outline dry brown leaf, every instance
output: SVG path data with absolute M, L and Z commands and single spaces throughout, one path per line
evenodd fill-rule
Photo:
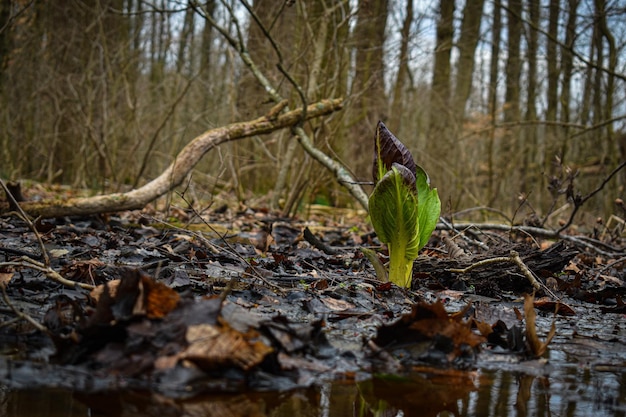
M 178 304 L 180 297 L 178 293 L 161 282 L 158 282 L 147 276 L 143 275 L 142 278 L 141 283 L 144 289 L 143 293 L 145 309 L 145 313 L 148 318 L 162 318 L 174 309 Z M 141 292 L 138 298 L 138 303 L 141 298 Z
M 455 349 L 454 355 L 461 354 L 461 345 L 468 345 L 473 348 L 485 341 L 484 337 L 473 332 L 471 328 L 471 322 L 462 321 L 465 311 L 449 315 L 441 302 L 437 300 L 434 304 L 420 303 L 413 306 L 411 313 L 405 315 L 397 322 L 387 326 L 383 326 L 378 329 L 378 334 L 374 341 L 378 346 L 387 346 L 392 343 L 405 344 L 415 343 L 432 339 L 439 335 L 447 337 L 453 342 Z
M 60 273 L 65 277 L 72 280 L 80 282 L 93 282 L 94 278 L 93 273 L 94 269 L 104 267 L 105 263 L 96 258 L 93 259 L 74 261 L 68 265 L 62 268 Z
M 121 281 L 120 279 L 116 279 L 110 281 L 105 284 L 97 285 L 90 293 L 90 297 L 97 303 L 104 292 L 106 287 L 111 297 L 115 298 L 117 292 L 117 288 L 118 288 Z
M 259 335 L 256 331 L 252 330 L 242 333 L 232 328 L 226 323 L 221 322 L 219 325 L 205 324 L 192 325 L 187 328 L 186 338 L 189 345 L 179 358 L 188 360 L 204 370 L 212 370 L 227 367 L 235 366 L 247 371 L 260 363 L 267 354 L 271 353 L 273 349 L 262 342 L 258 339 Z
M 487 337 L 492 333 L 493 333 L 493 326 L 485 322 L 474 319 L 473 322 L 477 329 L 478 329 L 482 336 Z
M 546 311 L 553 312 L 560 315 L 567 316 L 572 316 L 576 315 L 575 310 L 570 306 L 560 301 L 555 301 L 547 297 L 542 298 L 534 301 L 534 307 Z
M 332 311 L 343 311 L 355 308 L 355 305 L 346 301 L 329 297 L 327 298 L 320 298 L 321 302 Z
M 1 285 L 6 288 L 10 282 L 14 274 L 14 272 L 1 272 L 0 275 L 0 285 Z

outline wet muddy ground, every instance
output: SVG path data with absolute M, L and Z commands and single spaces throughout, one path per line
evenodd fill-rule
M 626 415 L 626 327 L 624 294 L 623 231 L 595 236 L 582 245 L 573 240 L 549 241 L 523 233 L 494 232 L 474 228 L 459 236 L 455 231 L 438 229 L 415 265 L 413 288 L 406 290 L 378 281 L 372 265 L 359 248 L 367 247 L 385 254 L 363 219 L 339 210 L 301 220 L 278 218 L 263 210 L 225 207 L 208 212 L 200 222 L 192 212 L 181 210 L 171 216 L 134 212 L 108 217 L 51 219 L 37 225 L 53 271 L 74 282 L 101 287 L 96 291 L 57 283 L 27 259 L 45 262 L 35 235 L 24 222 L 12 217 L 0 219 L 0 278 L 7 289 L 0 310 L 0 414 L 9 416 L 140 415 L 310 415 L 349 416 L 388 415 L 517 415 Z M 479 261 L 510 257 L 513 250 L 541 285 L 535 291 L 523 268 L 507 260 L 457 272 Z M 46 327 L 38 330 L 27 318 Z M 553 337 L 545 347 L 554 324 Z

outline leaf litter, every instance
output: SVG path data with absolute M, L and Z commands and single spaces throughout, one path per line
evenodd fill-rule
M 20 256 L 36 256 L 37 243 L 25 224 L 16 219 L 3 218 L 0 248 L 5 261 L 0 270 L 6 306 L 1 312 L 0 335 L 4 350 L 2 383 L 11 386 L 63 387 L 86 392 L 126 389 L 147 390 L 173 397 L 190 397 L 206 392 L 239 392 L 247 390 L 287 390 L 332 380 L 365 381 L 379 373 L 432 375 L 453 379 L 477 369 L 533 363 L 534 372 L 541 373 L 543 364 L 529 360 L 544 357 L 555 345 L 562 349 L 594 343 L 625 344 L 626 338 L 621 327 L 603 334 L 603 316 L 623 309 L 623 264 L 597 275 L 609 261 L 558 242 L 542 250 L 534 248 L 525 236 L 488 238 L 493 248 L 486 252 L 458 243 L 463 256 L 445 257 L 447 232 L 438 230 L 414 266 L 414 286 L 408 291 L 376 280 L 374 269 L 360 248 L 378 249 L 378 241 L 359 220 L 335 222 L 325 215 L 316 222 L 274 218 L 265 211 L 248 208 L 234 215 L 229 211 L 211 214 L 206 220 L 226 229 L 167 227 L 135 212 L 109 217 L 52 219 L 42 239 L 52 257 L 51 266 L 69 279 L 96 286 L 93 291 L 63 287 L 19 262 Z M 536 300 L 531 295 L 534 289 L 515 264 L 500 264 L 473 269 L 463 274 L 453 272 L 482 260 L 507 254 L 514 249 L 528 268 L 546 284 Z M 16 310 L 45 325 L 43 334 L 24 320 L 16 320 Z M 620 355 L 603 359 L 605 365 L 622 360 Z

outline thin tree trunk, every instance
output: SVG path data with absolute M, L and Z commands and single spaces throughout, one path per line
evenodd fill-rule
M 581 0 L 568 0 L 568 17 L 566 29 L 566 36 L 564 46 L 561 51 L 562 57 L 562 80 L 560 101 L 561 105 L 561 115 L 560 119 L 563 124 L 563 138 L 560 151 L 562 161 L 565 161 L 568 156 L 569 127 L 567 127 L 570 121 L 571 82 L 573 71 L 573 57 L 571 50 L 574 45 L 574 41 L 576 34 L 576 25 L 578 14 L 577 10 Z
M 560 17 L 560 0 L 550 0 L 549 8 L 548 35 L 546 46 L 547 84 L 546 97 L 547 106 L 545 117 L 546 121 L 553 122 L 557 120 L 558 104 L 558 88 L 559 72 L 557 46 L 559 17 Z M 549 124 L 546 129 L 546 147 L 547 153 L 545 157 L 547 163 L 553 160 L 558 141 L 557 134 L 557 127 L 553 124 Z
M 458 43 L 459 55 L 457 67 L 456 82 L 456 88 L 454 102 L 454 112 L 460 129 L 465 117 L 465 113 L 466 105 L 470 95 L 474 71 L 475 53 L 478 42 L 483 11 L 484 0 L 467 0 L 464 10 L 460 36 Z
M 391 111 L 389 127 L 392 131 L 397 132 L 396 134 L 402 136 L 402 116 L 405 103 L 404 96 L 404 92 L 409 74 L 408 59 L 408 49 L 411 31 L 410 31 L 414 16 L 413 1 L 406 1 L 405 17 L 401 31 L 400 50 L 398 66 L 398 70 L 394 87 L 391 107 Z
M 527 30 L 527 59 L 528 73 L 526 109 L 525 120 L 533 122 L 537 120 L 536 100 L 537 96 L 537 65 L 538 43 L 538 33 L 534 28 L 539 27 L 540 10 L 538 1 L 529 1 L 529 20 L 530 24 Z M 523 156 L 521 191 L 527 192 L 527 183 L 537 183 L 537 178 L 533 173 L 541 172 L 542 158 L 538 158 L 541 154 L 538 149 L 537 132 L 537 126 L 532 124 L 524 129 Z
M 520 81 L 521 69 L 520 46 L 522 26 L 520 17 L 522 13 L 522 7 L 521 0 L 509 0 L 508 27 L 508 45 L 506 73 L 506 88 L 505 99 L 504 120 L 508 122 L 519 121 L 520 117 Z
M 521 18 L 522 12 L 522 0 L 510 0 L 508 18 L 508 43 L 506 74 L 506 86 L 504 110 L 504 122 L 519 123 L 520 119 L 520 88 L 521 64 L 520 50 L 522 26 Z M 502 138 L 502 144 L 500 148 L 500 176 L 507 177 L 507 181 L 501 181 L 500 188 L 504 198 L 511 202 L 511 209 L 515 209 L 518 202 L 513 190 L 517 191 L 521 181 L 519 176 L 521 164 L 519 151 L 523 145 L 520 141 L 520 126 L 512 125 L 505 133 Z
M 488 184 L 488 199 L 489 205 L 493 205 L 497 194 L 495 184 L 496 175 L 494 162 L 495 144 L 495 125 L 497 124 L 498 112 L 498 83 L 499 73 L 498 66 L 500 50 L 502 24 L 501 13 L 501 0 L 494 0 L 493 5 L 492 39 L 490 69 L 489 70 L 490 75 L 489 86 L 489 110 L 492 127 L 490 131 L 487 146 Z
M 371 154 L 362 151 L 371 145 L 372 132 L 379 120 L 385 119 L 388 111 L 388 104 L 384 87 L 384 53 L 383 49 L 388 11 L 388 0 L 360 0 L 357 15 L 357 20 L 353 35 L 353 43 L 356 54 L 355 72 L 350 95 L 354 101 L 348 121 L 353 138 L 348 151 L 353 157 L 352 166 L 356 168 L 359 177 L 368 178 L 371 171 Z
M 454 28 L 453 23 L 454 19 L 455 1 L 441 0 L 439 4 L 439 16 L 437 26 L 437 37 L 434 56 L 434 63 L 430 103 L 430 123 L 429 132 L 431 137 L 442 137 L 448 144 L 447 133 L 451 117 L 449 104 L 450 98 L 450 92 L 451 56 L 454 33 Z

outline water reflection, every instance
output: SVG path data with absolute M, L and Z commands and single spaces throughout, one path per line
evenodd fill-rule
M 0 388 L 0 415 L 8 417 L 86 417 L 105 416 L 116 417 L 137 416 L 141 417 L 252 416 L 290 417 L 295 416 L 313 417 L 446 416 L 580 416 L 599 415 L 626 416 L 626 373 L 623 366 L 590 367 L 586 366 L 567 366 L 556 372 L 538 375 L 506 369 L 483 370 L 472 372 L 441 371 L 436 373 L 417 372 L 406 378 L 380 376 L 363 382 L 332 382 L 316 388 L 279 393 L 251 393 L 231 395 L 211 395 L 188 401 L 179 401 L 145 393 L 128 392 L 93 395 L 79 395 L 57 390 L 9 390 Z

